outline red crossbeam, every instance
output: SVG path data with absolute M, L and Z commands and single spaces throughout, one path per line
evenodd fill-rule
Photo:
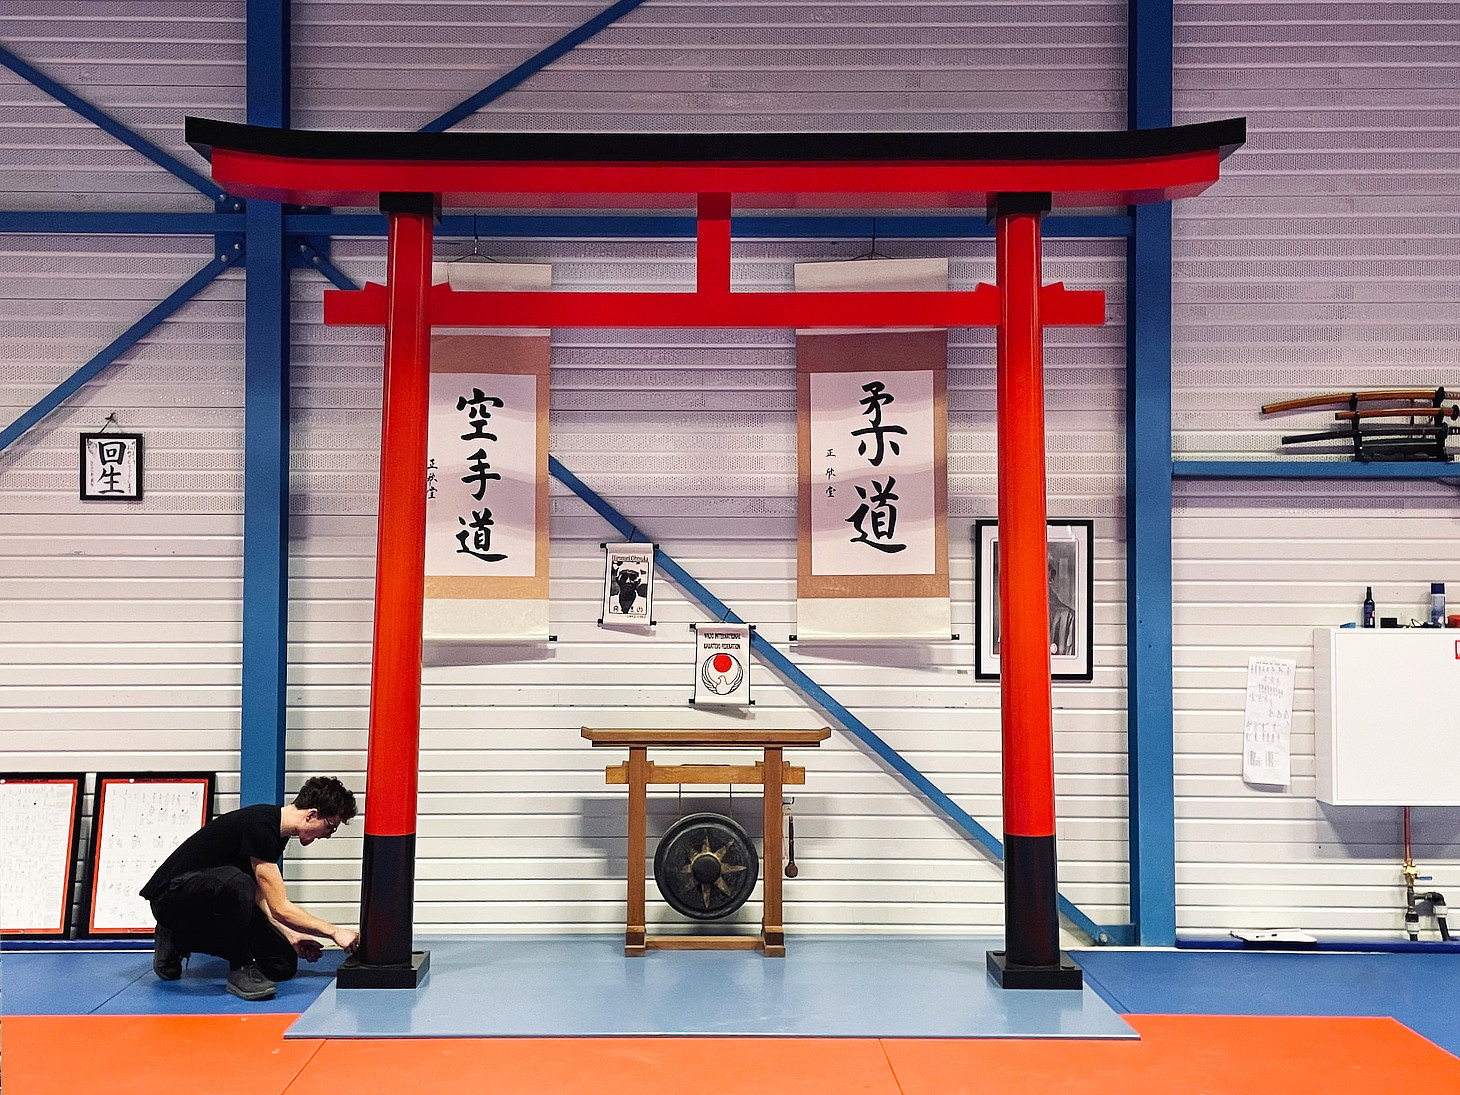
M 429 306 L 433 327 L 753 328 L 841 328 L 995 326 L 999 323 L 999 291 L 990 284 L 979 284 L 970 292 L 687 293 L 579 292 L 456 292 L 443 284 L 432 287 Z M 1041 314 L 1044 325 L 1101 325 L 1105 319 L 1103 291 L 1070 291 L 1060 282 L 1042 287 Z M 328 290 L 324 296 L 324 321 L 331 325 L 384 326 L 386 288 L 375 282 L 358 291 Z
M 843 208 L 874 207 L 983 209 L 988 195 L 1003 192 L 1051 192 L 1054 208 L 1083 208 L 1177 199 L 1200 194 L 1220 176 L 1220 152 L 1212 149 L 1134 161 L 845 163 L 593 163 L 467 162 L 309 159 L 219 148 L 212 150 L 212 177 L 229 192 L 250 198 L 324 205 L 373 204 L 381 192 L 440 193 L 444 206 L 660 208 L 682 207 L 700 193 L 731 193 L 737 208 Z

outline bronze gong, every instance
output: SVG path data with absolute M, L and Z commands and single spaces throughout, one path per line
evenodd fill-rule
M 668 829 L 659 843 L 654 858 L 654 879 L 666 902 L 677 911 L 690 918 L 700 920 L 720 919 L 732 914 L 747 901 L 757 880 L 758 858 L 753 842 L 743 828 L 731 817 L 707 812 L 682 817 Z

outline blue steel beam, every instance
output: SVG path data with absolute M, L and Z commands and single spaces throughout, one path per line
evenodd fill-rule
M 240 210 L 243 206 L 206 177 L 161 149 L 97 107 L 81 98 L 4 47 L 0 45 L 0 63 L 81 116 L 214 201 L 227 203 Z
M 697 221 L 691 215 L 446 215 L 434 232 L 437 238 L 695 238 Z M 976 216 L 890 216 L 873 218 L 853 216 L 771 216 L 739 215 L 732 218 L 732 234 L 739 239 L 826 238 L 856 241 L 903 239 L 940 239 L 993 238 L 993 231 L 981 213 Z M 378 214 L 304 213 L 287 215 L 285 228 L 292 234 L 323 234 L 361 236 L 385 235 L 385 219 Z M 1105 216 L 1048 216 L 1041 224 L 1045 238 L 1122 238 L 1130 235 L 1130 216 L 1124 214 Z
M 0 232 L 9 233 L 96 235 L 211 235 L 242 232 L 244 225 L 242 213 L 108 212 L 45 211 L 0 211 Z
M 611 6 L 526 60 L 482 90 L 421 127 L 420 132 L 443 132 L 468 117 L 478 109 L 516 87 L 528 78 L 642 4 L 645 0 L 620 0 Z
M 524 215 L 481 216 L 447 215 L 436 229 L 437 238 L 572 238 L 694 238 L 697 226 L 693 216 L 653 215 Z M 981 217 L 937 216 L 877 217 L 874 234 L 871 218 L 828 216 L 746 216 L 732 218 L 732 232 L 739 239 L 835 239 L 853 241 L 908 239 L 992 239 L 993 230 Z M 0 211 L 0 233 L 123 235 L 220 234 L 243 231 L 244 215 L 236 213 L 18 211 Z M 385 218 L 374 213 L 285 213 L 285 230 L 288 235 L 385 236 Z M 1049 216 L 1042 223 L 1044 238 L 1125 238 L 1132 232 L 1129 215 L 1107 216 Z
M 278 202 L 249 201 L 246 212 L 247 270 L 245 309 L 245 414 L 242 660 L 240 766 L 240 805 L 283 801 L 286 764 L 290 369 L 289 280 L 283 208 Z M 290 0 L 247 0 L 245 11 L 246 113 L 250 124 L 287 128 L 290 120 Z
M 871 749 L 889 766 L 935 805 L 969 837 L 999 862 L 1003 859 L 1003 844 L 820 686 L 759 633 L 751 631 L 751 648 L 810 702 L 821 709 Z M 631 542 L 649 542 L 647 537 L 613 507 L 553 457 L 549 456 L 549 472 L 609 523 L 621 535 Z M 654 548 L 655 566 L 719 621 L 737 623 L 745 622 L 661 549 Z M 1098 924 L 1062 895 L 1058 898 L 1060 911 L 1095 942 L 1105 945 L 1121 934 L 1119 926 L 1109 929 Z
M 218 255 L 50 392 L 0 432 L 0 453 L 104 369 L 123 355 L 225 270 L 244 256 L 242 246 L 238 244 L 236 249 Z
M 1171 203 L 1134 207 L 1127 249 L 1126 543 L 1127 549 L 1128 784 L 1131 916 L 1139 945 L 1174 946 L 1176 932 L 1172 590 L 1172 458 L 1171 435 L 1172 281 Z M 1130 0 L 1128 12 L 1128 124 L 1130 128 L 1165 127 L 1172 123 L 1173 0 Z

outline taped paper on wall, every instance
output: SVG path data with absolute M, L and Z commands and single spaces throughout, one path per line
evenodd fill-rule
M 1243 753 L 1243 778 L 1246 783 L 1285 787 L 1291 784 L 1290 738 L 1296 664 L 1293 660 L 1250 658 L 1245 701 Z

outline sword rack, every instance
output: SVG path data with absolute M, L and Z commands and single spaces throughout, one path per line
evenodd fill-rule
M 1303 410 L 1334 409 L 1333 425 L 1323 430 L 1281 436 L 1283 446 L 1327 443 L 1340 446 L 1359 462 L 1410 460 L 1451 461 L 1446 441 L 1460 429 L 1445 423 L 1460 420 L 1460 404 L 1445 405 L 1445 388 L 1431 389 L 1396 389 L 1324 394 L 1271 403 L 1261 407 L 1264 415 Z
M 628 747 L 629 760 L 606 768 L 606 783 L 628 787 L 627 900 L 625 955 L 642 957 L 648 949 L 741 949 L 762 951 L 767 958 L 785 956 L 780 863 L 783 855 L 781 828 L 783 786 L 805 784 L 805 769 L 788 764 L 782 759 L 786 747 L 815 747 L 830 736 L 830 729 L 792 730 L 619 729 L 583 727 L 581 735 L 595 746 Z M 654 784 L 736 785 L 747 784 L 761 786 L 764 823 L 761 930 L 757 935 L 731 934 L 679 936 L 648 936 L 645 913 L 647 820 L 647 788 Z M 648 759 L 648 748 L 759 748 L 763 759 L 752 764 L 656 764 Z

